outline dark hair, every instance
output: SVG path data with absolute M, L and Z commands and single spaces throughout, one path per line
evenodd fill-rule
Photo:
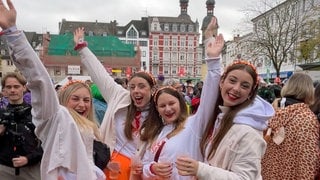
M 115 78 L 114 80 L 117 84 L 122 85 L 123 85 L 124 81 L 120 78 Z
M 311 110 L 315 113 L 319 121 L 320 121 L 320 83 L 318 83 L 315 87 L 315 93 L 314 91 L 315 96 L 314 103 L 310 106 Z
M 132 103 L 128 106 L 128 110 L 126 118 L 125 127 L 124 132 L 126 137 L 130 140 L 132 140 L 132 121 L 134 120 L 135 114 L 137 110 L 136 106 Z M 151 91 L 153 89 L 156 84 L 155 80 L 152 75 L 147 72 L 138 72 L 134 74 L 133 75 L 129 80 L 130 82 L 133 78 L 138 77 L 145 79 L 148 83 L 150 86 Z M 152 101 L 152 97 L 150 97 L 150 107 L 151 109 L 153 104 L 151 103 Z
M 149 116 L 143 124 L 140 131 L 141 135 L 141 137 L 140 137 L 142 141 L 150 141 L 154 139 L 161 131 L 163 129 L 164 125 L 161 118 L 159 113 L 156 108 L 158 99 L 160 95 L 165 93 L 173 96 L 177 98 L 179 102 L 180 109 L 180 113 L 178 117 L 175 122 L 175 129 L 170 133 L 166 136 L 169 138 L 175 135 L 183 129 L 183 125 L 188 115 L 187 112 L 187 108 L 184 99 L 180 93 L 171 87 L 167 86 L 167 87 L 160 88 L 155 94 L 153 103 L 152 108 L 149 112 Z
M 223 82 L 231 71 L 238 70 L 244 70 L 252 76 L 253 82 L 251 92 L 248 99 L 244 102 L 235 106 L 230 107 L 230 108 L 229 112 L 224 115 L 221 121 L 220 125 L 219 130 L 215 136 L 214 136 L 211 148 L 207 158 L 212 158 L 221 141 L 233 124 L 233 120 L 237 113 L 241 110 L 245 108 L 253 102 L 256 96 L 258 88 L 258 75 L 253 66 L 248 64 L 240 63 L 235 63 L 227 67 L 225 72 L 222 76 L 220 80 L 222 82 Z M 209 118 L 209 121 L 201 140 L 200 146 L 202 155 L 205 156 L 205 150 L 208 140 L 208 139 L 211 134 L 215 124 L 218 115 L 221 111 L 219 108 L 220 105 L 223 105 L 223 100 L 222 98 L 220 89 L 219 89 L 217 101 L 212 114 Z

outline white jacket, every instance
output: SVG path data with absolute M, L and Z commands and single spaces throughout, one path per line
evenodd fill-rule
M 42 142 L 42 146 L 44 151 L 43 158 L 41 164 L 41 179 L 48 180 L 57 180 L 58 175 L 67 168 L 67 171 L 75 174 L 77 180 L 96 180 L 95 168 L 92 158 L 93 140 L 93 136 L 81 136 L 81 135 L 77 126 L 69 112 L 64 106 L 60 105 L 53 84 L 49 75 L 39 58 L 30 45 L 24 34 L 20 32 L 4 37 L 6 37 L 13 59 L 15 65 L 27 79 L 28 83 L 28 87 L 31 92 L 33 122 L 36 127 L 35 133 Z

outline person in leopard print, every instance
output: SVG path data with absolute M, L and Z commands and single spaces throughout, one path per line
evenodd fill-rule
M 268 141 L 266 152 L 262 160 L 262 176 L 264 180 L 303 179 L 314 179 L 319 172 L 320 160 L 319 133 L 320 127 L 319 123 L 315 115 L 309 107 L 314 101 L 314 91 L 312 79 L 308 75 L 300 73 L 296 73 L 290 77 L 290 78 L 282 89 L 281 94 L 282 98 L 277 100 L 272 104 L 277 107 L 275 116 L 269 121 L 269 128 L 265 139 Z

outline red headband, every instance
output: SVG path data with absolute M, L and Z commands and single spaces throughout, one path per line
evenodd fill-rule
M 69 87 L 71 85 L 78 83 L 84 84 L 84 85 L 88 86 L 84 81 L 80 80 L 69 80 L 66 84 L 62 86 L 61 91 L 63 91 Z

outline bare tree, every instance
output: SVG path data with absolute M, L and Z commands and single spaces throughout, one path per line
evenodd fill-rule
M 297 49 L 299 53 L 298 58 L 297 56 L 299 62 L 307 63 L 311 63 L 314 62 L 320 58 L 320 20 L 318 19 L 314 19 L 310 21 L 309 21 L 306 28 L 302 31 L 301 39 L 300 43 L 297 48 Z
M 310 18 L 317 14 L 315 2 L 320 0 L 288 0 L 284 1 L 266 0 L 260 0 L 259 3 L 247 8 L 246 13 L 253 24 L 253 34 L 250 40 L 254 47 L 251 53 L 252 55 L 263 60 L 265 65 L 272 65 L 276 71 L 277 77 L 281 76 L 280 75 L 281 66 L 285 63 L 289 62 L 295 64 L 296 62 L 296 49 L 301 37 L 301 33 Z

